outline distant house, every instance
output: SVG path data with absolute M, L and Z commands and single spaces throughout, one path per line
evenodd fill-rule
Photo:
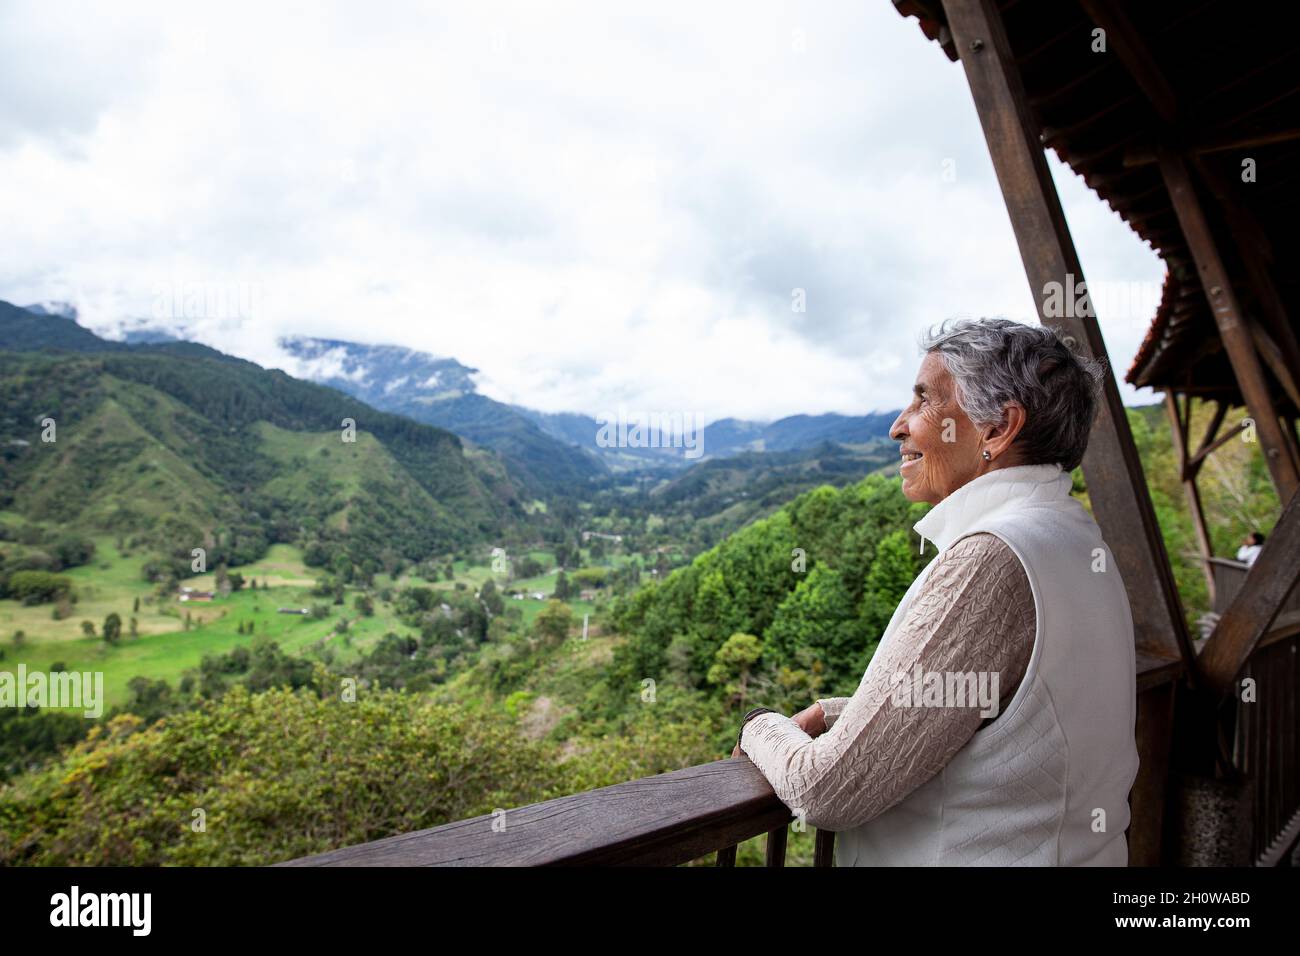
M 450 605 L 446 603 L 440 603 L 440 609 L 444 617 L 450 619 L 452 616 L 452 609 Z
M 180 587 L 177 597 L 177 600 L 181 602 L 211 602 L 215 597 L 214 592 L 200 591 L 190 587 Z
M 611 534 L 592 531 L 582 531 L 582 540 L 585 542 L 591 538 L 596 537 L 612 541 L 620 544 L 622 540 L 622 535 L 618 534 Z
M 585 601 L 594 601 L 597 596 L 597 592 L 595 590 L 585 589 L 580 591 L 579 596 L 580 600 Z
M 536 600 L 543 600 L 548 596 L 541 592 L 532 592 L 530 597 Z
M 286 608 L 282 607 L 277 609 L 278 613 L 282 614 L 286 614 L 306 616 L 310 614 L 310 610 L 307 608 Z

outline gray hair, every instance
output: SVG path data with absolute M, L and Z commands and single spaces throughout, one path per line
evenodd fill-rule
M 1085 451 L 1107 369 L 1104 363 L 1073 352 L 1051 328 L 992 318 L 976 320 L 950 320 L 922 335 L 920 345 L 925 353 L 938 353 L 957 386 L 957 403 L 976 426 L 1000 425 L 1005 419 L 1004 405 L 1012 401 L 1025 409 L 1027 419 L 1015 440 L 1026 464 L 1058 463 L 1068 472 L 1080 464 Z

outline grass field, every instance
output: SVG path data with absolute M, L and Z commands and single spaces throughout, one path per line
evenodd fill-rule
M 0 669 L 12 672 L 20 662 L 35 670 L 48 670 L 58 662 L 70 670 L 96 670 L 104 673 L 106 703 L 109 707 L 127 700 L 129 679 L 139 676 L 176 682 L 185 670 L 197 666 L 205 654 L 222 654 L 264 635 L 276 641 L 287 653 L 302 653 L 318 643 L 334 647 L 339 661 L 357 656 L 388 631 L 406 632 L 387 605 L 377 601 L 374 617 L 361 618 L 350 601 L 344 606 L 331 606 L 331 616 L 321 619 L 278 613 L 280 607 L 304 608 L 323 601 L 309 594 L 313 579 L 297 548 L 276 544 L 261 561 L 236 569 L 247 578 L 270 584 L 270 589 L 242 590 L 208 603 L 185 603 L 153 597 L 153 586 L 141 577 L 142 558 L 119 553 L 109 538 L 97 538 L 94 563 L 64 572 L 75 582 L 78 600 L 71 617 L 56 622 L 49 604 L 25 608 L 13 600 L 0 600 L 0 646 L 6 653 Z M 115 646 L 83 634 L 82 620 L 93 622 L 97 636 L 108 613 L 117 612 L 123 621 L 123 639 Z M 192 578 L 189 585 L 205 591 L 216 587 L 213 574 Z M 350 619 L 350 641 L 333 632 L 340 616 Z M 137 637 L 130 636 L 130 619 L 137 621 Z M 254 625 L 252 634 L 238 633 L 250 621 Z M 13 640 L 16 630 L 25 633 L 20 644 Z M 185 614 L 191 617 L 191 629 L 185 630 Z
M 282 544 L 273 545 L 263 559 L 234 569 L 257 585 L 208 602 L 181 603 L 171 598 L 156 599 L 153 586 L 142 577 L 143 556 L 120 553 L 110 537 L 96 537 L 96 555 L 91 564 L 64 572 L 74 583 L 78 599 L 71 617 L 54 621 L 50 604 L 26 607 L 13 600 L 0 600 L 0 647 L 5 653 L 0 670 L 12 672 L 20 662 L 32 670 L 48 671 L 57 663 L 72 671 L 103 671 L 106 707 L 127 701 L 129 680 L 137 676 L 176 683 L 187 669 L 197 667 L 205 655 L 225 653 L 263 636 L 274 639 L 286 653 L 303 654 L 318 646 L 332 648 L 338 664 L 358 657 L 390 631 L 405 635 L 411 629 L 396 619 L 392 606 L 376 598 L 374 617 L 360 617 L 349 592 L 345 606 L 330 605 L 330 617 L 320 619 L 279 613 L 278 608 L 304 608 L 327 601 L 311 594 L 315 573 L 303 563 L 299 548 Z M 396 582 L 377 575 L 376 591 L 388 586 L 427 586 L 450 591 L 458 581 L 475 590 L 492 575 L 491 568 L 456 562 L 456 580 L 431 582 L 405 575 Z M 123 621 L 122 640 L 112 647 L 99 636 L 105 616 L 115 611 Z M 509 605 L 518 607 L 529 626 L 547 601 L 506 599 Z M 552 594 L 556 572 L 510 586 Z M 215 590 L 215 575 L 210 573 L 187 580 L 186 584 L 199 590 Z M 583 615 L 595 611 L 595 603 L 575 601 L 570 603 L 579 632 Z M 341 616 L 350 621 L 347 638 L 333 631 Z M 82 629 L 83 620 L 94 623 L 96 636 L 87 638 Z M 554 556 L 536 551 L 532 555 L 542 562 Z M 130 619 L 135 618 L 137 637 L 130 636 Z M 18 630 L 25 635 L 20 643 L 12 639 Z M 238 633 L 251 622 L 254 633 Z M 192 627 L 184 627 L 187 613 Z

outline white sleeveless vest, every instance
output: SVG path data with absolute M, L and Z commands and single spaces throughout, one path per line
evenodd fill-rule
M 1070 493 L 1071 477 L 1057 464 L 1008 467 L 977 477 L 941 501 L 913 527 L 943 552 L 960 538 L 976 532 L 991 532 L 1006 542 L 1024 564 L 1034 596 L 1037 622 L 1033 653 L 1014 697 L 992 723 L 977 732 L 940 773 L 885 812 L 862 825 L 836 834 L 836 865 L 1127 865 L 1128 793 L 1137 774 L 1135 660 L 1131 611 L 1120 573 L 1095 521 Z M 905 594 L 882 637 L 881 647 L 890 639 L 931 566 L 922 571 Z M 877 652 L 866 672 L 882 657 Z

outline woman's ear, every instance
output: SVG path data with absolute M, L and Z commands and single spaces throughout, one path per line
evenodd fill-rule
M 989 451 L 993 459 L 1001 457 L 1011 445 L 1024 426 L 1027 418 L 1024 408 L 1017 403 L 1009 402 L 1004 407 L 1004 419 L 1002 423 L 993 427 L 985 437 L 984 448 Z

